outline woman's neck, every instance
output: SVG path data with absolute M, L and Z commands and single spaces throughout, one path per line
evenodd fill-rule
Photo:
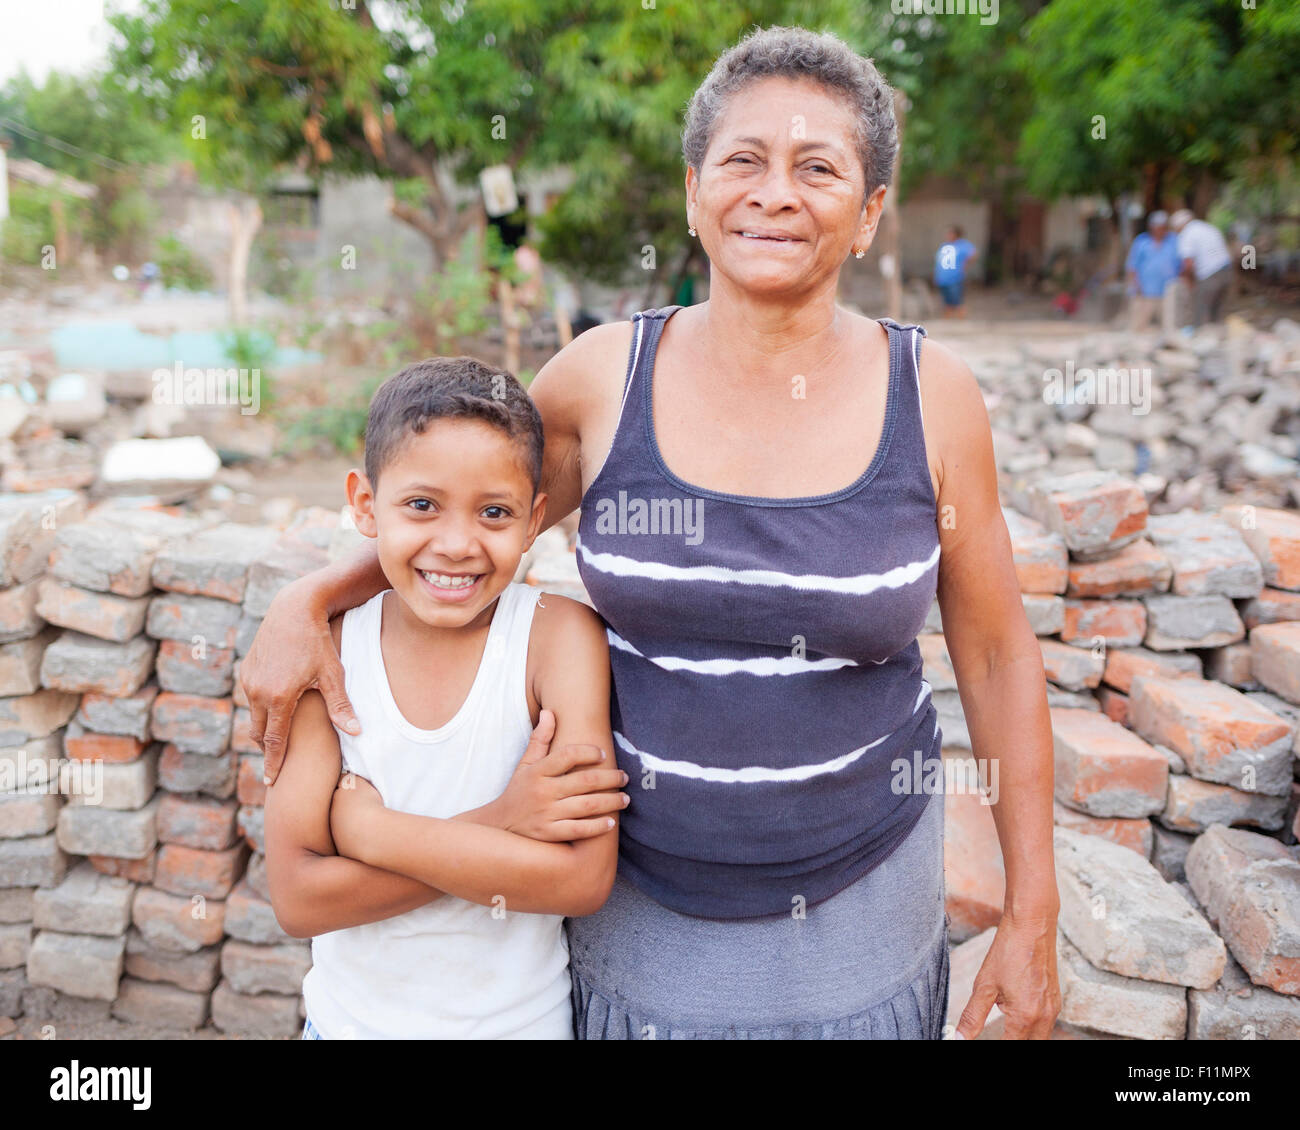
M 768 300 L 739 291 L 719 279 L 710 286 L 710 299 L 700 306 L 705 340 L 711 352 L 705 363 L 718 373 L 730 374 L 743 384 L 775 376 L 788 381 L 790 374 L 822 372 L 851 341 L 853 328 L 848 315 L 836 305 L 834 288 L 828 288 L 801 301 L 791 302 L 788 295 Z

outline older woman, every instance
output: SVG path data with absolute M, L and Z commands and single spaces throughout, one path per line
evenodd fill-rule
M 957 1032 L 971 1039 L 997 1002 L 1011 1037 L 1046 1038 L 1058 1009 L 1050 728 L 1040 651 L 1024 615 L 999 502 L 987 412 L 969 368 L 918 329 L 857 316 L 835 305 L 838 276 L 850 252 L 860 257 L 875 235 L 898 146 L 890 90 L 873 66 L 832 36 L 779 27 L 754 32 L 719 59 L 689 104 L 683 138 L 688 226 L 711 261 L 709 301 L 650 311 L 585 333 L 548 362 L 531 388 L 545 422 L 548 522 L 582 506 L 577 563 L 611 640 L 617 760 L 631 778 L 615 889 L 601 912 L 568 923 L 579 1038 L 940 1038 L 948 1000 L 948 944 L 943 881 L 943 799 L 929 788 L 942 740 L 916 640 L 936 591 L 976 757 L 998 762 L 995 817 L 1007 873 L 1003 915 Z M 303 688 L 320 686 L 339 726 L 351 720 L 325 618 L 384 587 L 371 560 L 340 565 L 291 585 L 275 603 L 242 670 L 271 767 L 278 766 L 288 716 Z

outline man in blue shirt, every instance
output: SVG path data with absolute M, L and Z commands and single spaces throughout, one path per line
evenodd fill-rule
M 1134 332 L 1145 330 L 1160 309 L 1168 287 L 1178 276 L 1181 265 L 1177 248 L 1177 237 L 1170 231 L 1168 215 L 1163 211 L 1154 211 L 1148 219 L 1148 231 L 1140 234 L 1133 241 L 1126 263 L 1128 290 L 1132 298 L 1130 313 L 1130 329 Z
M 935 260 L 934 281 L 944 300 L 944 316 L 966 317 L 963 302 L 964 283 L 966 263 L 978 256 L 974 245 L 963 237 L 962 229 L 956 225 L 949 229 L 947 240 L 937 251 Z

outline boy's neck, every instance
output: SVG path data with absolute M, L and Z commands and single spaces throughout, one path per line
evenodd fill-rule
M 432 650 L 459 646 L 489 630 L 500 601 L 500 594 L 467 624 L 455 627 L 442 627 L 429 625 L 415 615 L 397 590 L 391 588 L 384 597 L 384 619 L 393 638 L 402 641 L 402 647 L 426 648 Z

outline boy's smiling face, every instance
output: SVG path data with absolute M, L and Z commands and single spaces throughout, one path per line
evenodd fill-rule
M 409 435 L 381 470 L 374 488 L 362 471 L 350 471 L 347 483 L 348 496 L 359 532 L 377 539 L 380 565 L 389 582 L 413 614 L 430 627 L 459 628 L 490 620 L 492 604 L 514 577 L 521 557 L 538 534 L 545 509 L 545 494 L 534 494 L 521 445 L 495 426 L 476 418 L 434 418 L 422 433 Z

